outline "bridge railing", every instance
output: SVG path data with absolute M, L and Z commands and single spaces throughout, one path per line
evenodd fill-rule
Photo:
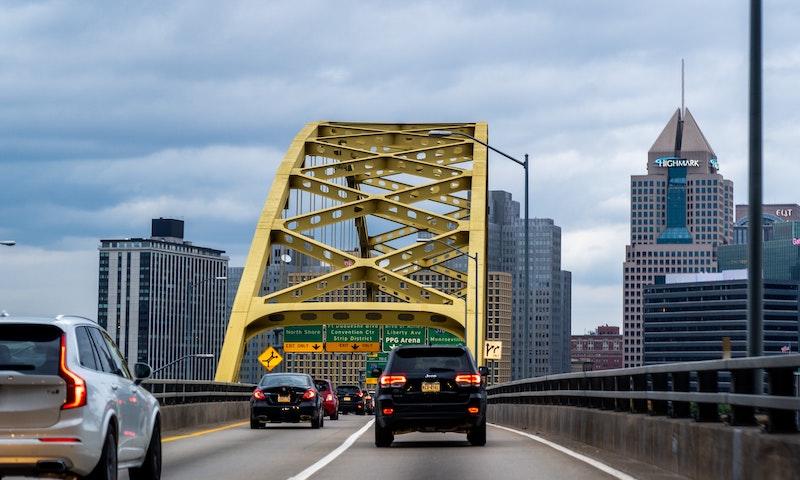
M 141 385 L 154 395 L 161 405 L 177 405 L 194 403 L 248 401 L 256 385 L 251 384 L 184 380 L 146 380 Z
M 632 368 L 553 375 L 515 381 L 488 387 L 489 404 L 518 404 L 565 405 L 680 418 L 691 418 L 703 422 L 725 422 L 732 425 L 765 425 L 768 432 L 798 432 L 797 414 L 800 408 L 795 374 L 800 366 L 800 354 L 665 364 Z M 754 385 L 758 371 L 763 372 L 764 384 L 763 392 L 756 392 Z

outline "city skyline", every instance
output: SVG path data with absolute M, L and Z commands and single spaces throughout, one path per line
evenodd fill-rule
M 292 135 L 303 123 L 321 118 L 395 120 L 480 118 L 489 121 L 491 142 L 511 154 L 531 153 L 533 161 L 533 216 L 552 218 L 563 228 L 563 267 L 573 272 L 573 332 L 579 333 L 599 323 L 620 324 L 622 305 L 620 264 L 627 241 L 629 174 L 639 171 L 642 156 L 680 101 L 680 57 L 687 59 L 687 102 L 720 156 L 720 171 L 738 185 L 746 185 L 746 5 L 734 10 L 719 2 L 640 6 L 633 2 L 575 8 L 504 3 L 487 10 L 454 4 L 439 11 L 429 3 L 411 3 L 386 13 L 363 6 L 351 24 L 365 25 L 376 40 L 337 57 L 347 43 L 324 25 L 317 41 L 290 31 L 301 21 L 283 5 L 247 16 L 244 3 L 216 13 L 165 7 L 159 17 L 112 7 L 103 17 L 89 8 L 53 3 L 3 6 L 10 27 L 0 35 L 9 51 L 25 51 L 23 56 L 8 55 L 7 64 L 16 76 L 3 78 L 11 107 L 0 115 L 8 134 L 0 143 L 0 177 L 6 180 L 0 195 L 0 238 L 17 240 L 17 246 L 0 251 L 0 307 L 15 313 L 72 313 L 95 316 L 97 240 L 146 230 L 150 218 L 175 217 L 188 221 L 190 239 L 229 252 L 232 265 L 241 265 L 275 168 Z M 800 73 L 800 45 L 793 34 L 800 8 L 791 2 L 771 2 L 765 10 L 765 203 L 795 202 L 793 187 L 800 170 L 793 157 L 798 148 L 796 83 Z M 500 158 L 491 157 L 490 189 L 506 189 L 522 199 L 520 172 Z M 416 35 L 402 35 L 405 68 L 378 58 L 382 49 L 396 50 L 397 36 L 386 34 L 411 15 L 423 21 Z M 216 45 L 200 41 L 214 16 L 223 20 L 213 26 L 230 40 Z M 267 33 L 246 37 L 232 32 L 252 30 L 241 23 L 260 22 Z M 72 36 L 70 18 L 80 18 L 87 35 Z M 317 4 L 315 11 L 332 19 L 341 13 Z M 746 203 L 746 187 L 736 189 L 734 203 Z M 154 40 L 166 47 L 154 52 L 145 46 Z M 686 33 L 675 37 L 673 24 L 683 24 Z M 558 27 L 566 23 L 578 26 L 561 34 Z M 377 66 L 383 79 L 371 73 Z

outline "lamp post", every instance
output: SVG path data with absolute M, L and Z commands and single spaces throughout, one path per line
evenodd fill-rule
M 156 369 L 152 370 L 151 375 L 155 375 L 158 372 L 189 358 L 211 358 L 211 359 L 215 358 L 214 354 L 210 353 L 202 353 L 198 354 L 188 354 L 183 356 Z
M 214 281 L 227 280 L 227 276 L 215 276 L 194 281 L 188 283 L 187 288 L 186 324 L 191 329 L 190 341 L 194 341 L 195 333 L 194 324 L 192 323 L 193 311 L 192 307 L 193 303 L 192 303 L 194 288 L 195 287 L 208 282 Z M 193 369 L 190 368 L 191 375 L 193 377 Z M 190 376 L 186 371 L 185 376 Z
M 529 221 L 529 158 L 528 153 L 524 154 L 524 161 L 521 161 L 486 143 L 478 139 L 473 136 L 459 131 L 437 130 L 429 130 L 428 135 L 432 137 L 441 138 L 448 137 L 456 135 L 466 137 L 503 156 L 512 161 L 523 168 L 525 173 L 524 192 L 524 227 L 525 231 L 524 254 L 524 313 L 523 330 L 525 350 L 527 359 L 529 337 L 528 339 L 529 310 L 530 278 Z M 527 370 L 528 361 L 523 361 L 523 369 Z
M 424 242 L 429 241 L 438 243 L 447 247 L 451 250 L 467 257 L 475 262 L 475 275 L 476 279 L 475 286 L 475 303 L 474 307 L 475 311 L 474 341 L 475 347 L 474 353 L 477 361 L 479 354 L 478 346 L 479 316 L 478 309 L 479 295 L 478 291 L 479 274 L 478 253 L 476 252 L 474 256 L 441 240 L 433 238 L 429 238 L 425 239 L 418 239 L 419 242 Z M 464 321 L 465 331 L 467 326 L 466 309 L 466 296 L 465 299 L 465 317 Z
M 0 241 L 0 245 L 9 246 L 9 247 L 14 246 L 16 245 L 16 241 L 10 240 L 2 240 L 4 241 Z

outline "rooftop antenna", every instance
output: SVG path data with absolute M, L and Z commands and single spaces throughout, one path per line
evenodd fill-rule
M 685 84 L 684 77 L 685 79 L 684 70 L 684 60 L 682 57 L 681 62 L 681 117 L 684 118 L 685 116 L 685 108 L 684 104 L 685 92 Z

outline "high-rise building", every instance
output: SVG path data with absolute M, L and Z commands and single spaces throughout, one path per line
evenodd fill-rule
M 571 295 L 571 273 L 561 269 L 561 230 L 552 219 L 540 218 L 531 219 L 529 225 L 530 244 L 529 251 L 525 252 L 525 234 L 524 221 L 519 218 L 519 203 L 512 200 L 511 193 L 493 190 L 490 194 L 488 218 L 489 223 L 488 264 L 490 271 L 506 272 L 513 275 L 512 364 L 512 378 L 517 379 L 570 371 Z M 524 300 L 525 272 L 523 259 L 527 253 L 530 259 L 530 270 L 527 315 Z
M 668 275 L 658 279 L 657 283 L 644 288 L 644 363 L 648 365 L 664 363 L 721 359 L 723 352 L 723 337 L 730 339 L 732 358 L 747 356 L 748 323 L 747 318 L 747 270 L 729 270 L 721 273 L 704 273 Z M 765 280 L 763 296 L 764 324 L 764 355 L 798 352 L 798 327 L 800 323 L 800 282 L 787 280 Z
M 227 324 L 226 307 L 226 280 L 228 259 L 224 251 L 194 245 L 183 238 L 184 221 L 160 218 L 152 220 L 152 234 L 150 238 L 104 239 L 100 241 L 99 262 L 98 323 L 108 331 L 130 363 L 147 362 L 154 370 L 176 361 L 178 362 L 154 375 L 159 378 L 210 380 L 214 375 L 215 361 L 202 358 L 182 358 L 187 355 L 212 353 L 218 360 Z
M 763 242 L 763 278 L 769 280 L 791 280 L 800 281 L 800 221 L 781 221 L 773 223 L 770 227 L 770 239 Z M 718 265 L 719 271 L 748 269 L 749 249 L 748 244 L 735 244 L 737 245 L 720 246 L 718 253 Z
M 618 326 L 600 325 L 593 331 L 586 335 L 571 335 L 571 363 L 581 365 L 581 370 L 601 370 L 622 368 L 623 361 L 623 340 Z
M 775 224 L 794 221 L 800 221 L 800 205 L 796 204 L 767 204 L 762 206 L 762 217 L 763 241 L 770 241 L 773 237 L 773 229 Z M 735 223 L 733 228 L 734 238 L 733 244 L 748 244 L 749 212 L 747 204 L 737 204 L 735 208 Z
M 624 367 L 640 366 L 643 361 L 643 313 L 642 288 L 653 283 L 655 276 L 671 273 L 714 272 L 717 266 L 716 252 L 718 246 L 732 243 L 733 184 L 718 173 L 719 167 L 716 155 L 688 109 L 683 113 L 679 108 L 673 115 L 648 152 L 647 175 L 631 175 L 631 222 L 630 239 L 623 268 L 623 307 Z
M 486 328 L 486 340 L 501 341 L 504 347 L 502 351 L 500 360 L 491 360 L 487 362 L 490 369 L 489 384 L 503 383 L 511 380 L 511 363 L 512 353 L 510 347 L 512 343 L 512 316 L 513 308 L 512 297 L 513 293 L 512 284 L 512 275 L 508 273 L 489 271 L 488 276 L 488 290 Z

